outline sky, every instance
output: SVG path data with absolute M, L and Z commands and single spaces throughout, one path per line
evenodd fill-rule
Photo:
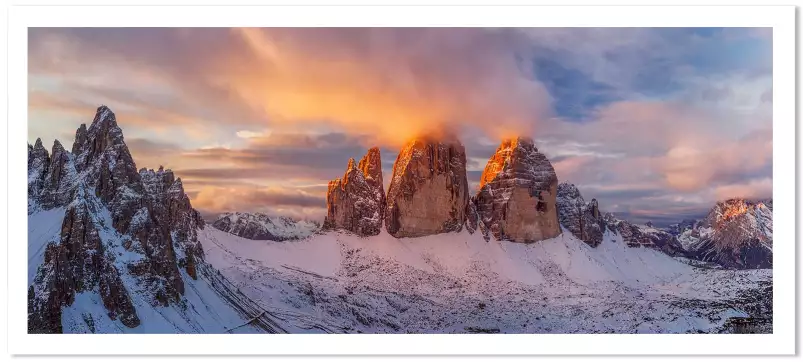
M 114 111 L 138 168 L 170 168 L 181 178 L 194 207 L 209 217 L 225 211 L 261 212 L 317 220 L 324 219 L 327 181 L 342 176 L 349 158 L 360 159 L 371 146 L 380 146 L 386 182 L 400 147 L 415 135 L 446 130 L 458 134 L 466 148 L 469 185 L 475 191 L 483 168 L 503 138 L 519 135 L 534 137 L 537 146 L 551 161 L 560 180 L 576 184 L 586 199 L 597 198 L 601 209 L 634 221 L 661 224 L 704 215 L 716 201 L 734 197 L 757 198 L 772 197 L 772 29 L 766 28 L 129 28 L 29 28 L 28 142 L 40 137 L 48 148 L 56 138 L 69 146 L 80 123 L 91 123 L 96 107 L 104 103 Z

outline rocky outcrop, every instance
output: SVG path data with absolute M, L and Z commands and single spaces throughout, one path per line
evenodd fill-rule
M 73 198 L 75 190 L 77 186 L 76 180 L 77 174 L 71 154 L 65 150 L 59 141 L 55 140 L 52 149 L 50 163 L 47 170 L 39 197 L 39 203 L 43 209 L 65 206 L 70 203 Z
M 607 229 L 614 233 L 619 235 L 624 243 L 629 247 L 643 247 L 655 249 L 663 252 L 671 256 L 687 256 L 686 252 L 677 238 L 669 232 L 645 225 L 637 225 L 625 220 L 620 220 L 610 213 L 606 213 L 602 215 L 603 222 Z
M 577 187 L 570 183 L 559 183 L 557 190 L 557 196 L 556 198 L 559 221 L 563 228 L 571 233 L 576 237 L 593 247 L 597 247 L 602 241 L 606 227 L 602 219 L 597 200 L 593 199 L 589 202 L 585 201 Z
M 503 141 L 495 153 L 488 162 L 480 180 L 480 190 L 476 199 L 476 207 L 481 220 L 493 235 L 499 240 L 507 240 L 519 242 L 533 242 L 556 237 L 561 233 L 557 217 L 556 200 L 558 181 L 554 168 L 543 154 L 538 151 L 531 139 L 521 137 Z
M 476 207 L 476 196 L 471 196 L 466 206 L 466 221 L 465 225 L 466 229 L 470 234 L 474 234 L 476 232 L 480 232 L 483 236 L 486 242 L 490 240 L 490 234 L 484 223 L 480 221 L 480 217 Z
M 28 191 L 29 199 L 37 199 L 41 193 L 50 164 L 50 156 L 48 152 L 43 146 L 41 139 L 37 138 L 34 146 L 28 145 Z
M 197 229 L 204 229 L 205 223 L 199 212 L 192 208 L 190 201 L 183 188 L 183 184 L 180 178 L 176 179 L 172 171 L 160 167 L 157 171 L 142 169 L 139 172 L 143 185 L 151 205 L 150 212 L 159 220 L 166 224 L 172 240 L 178 266 L 183 268 L 194 280 L 197 276 L 196 271 L 196 265 L 199 260 L 203 260 L 204 255 L 201 244 L 197 240 Z M 134 225 L 133 230 L 141 225 Z
M 29 288 L 29 333 L 61 333 L 61 308 L 73 303 L 75 294 L 97 290 L 111 320 L 119 319 L 125 326 L 133 328 L 140 323 L 129 294 L 122 282 L 119 271 L 115 265 L 115 255 L 101 239 L 96 220 L 100 205 L 87 196 L 84 190 L 80 189 L 76 198 L 67 209 L 63 223 L 59 242 L 51 242 L 46 247 L 44 264 L 40 268 L 33 283 Z
M 468 185 L 466 177 L 466 156 L 464 147 L 457 138 L 448 135 L 437 137 L 419 137 L 409 142 L 400 152 L 394 164 L 392 177 L 387 194 L 387 206 L 385 210 L 386 228 L 389 233 L 397 238 L 406 237 L 417 237 L 435 234 L 460 231 L 465 223 L 465 215 L 468 198 Z
M 385 198 L 382 180 L 380 153 L 378 148 L 371 148 L 357 166 L 354 159 L 350 159 L 347 168 L 343 177 L 329 182 L 327 194 L 327 214 L 323 227 L 327 229 L 340 229 L 349 231 L 361 236 L 370 236 L 379 234 L 383 223 L 383 206 L 385 202 Z
M 718 264 L 726 268 L 742 269 L 771 268 L 773 259 L 772 246 L 773 227 L 772 222 L 772 209 L 766 205 L 772 201 L 765 200 L 756 202 L 742 199 L 731 199 L 716 204 L 705 218 L 687 233 L 693 234 L 693 240 L 689 243 L 688 252 L 695 259 Z
M 47 245 L 44 264 L 40 266 L 29 290 L 29 331 L 37 333 L 59 332 L 61 308 L 72 304 L 76 293 L 98 293 L 111 320 L 119 319 L 124 326 L 132 327 L 140 324 L 132 299 L 133 294 L 155 306 L 180 303 L 185 288 L 181 269 L 192 278 L 197 278 L 196 265 L 203 260 L 203 251 L 197 239 L 197 230 L 204 225 L 199 213 L 192 208 L 180 179 L 175 179 L 171 171 L 162 169 L 137 171 L 113 112 L 105 106 L 100 106 L 90 127 L 81 125 L 70 153 L 56 140 L 42 183 L 41 192 L 37 193 L 36 166 L 45 159 L 39 146 L 30 148 L 29 199 L 44 210 L 65 206 L 65 215 L 60 240 Z
M 212 222 L 211 226 L 219 230 L 248 239 L 257 240 L 268 240 L 277 241 L 296 240 L 305 238 L 311 235 L 320 228 L 320 224 L 314 221 L 300 220 L 296 220 L 288 217 L 272 216 L 261 213 L 248 213 L 234 212 L 221 214 L 216 221 Z

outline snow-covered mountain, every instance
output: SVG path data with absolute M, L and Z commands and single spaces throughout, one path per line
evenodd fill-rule
M 296 220 L 288 217 L 276 216 L 271 216 L 261 213 L 228 212 L 220 215 L 211 225 L 215 228 L 247 239 L 260 240 L 271 240 L 276 241 L 295 240 L 307 237 L 316 231 L 320 229 L 321 225 L 318 222 L 306 220 Z
M 695 222 L 691 225 L 686 225 L 678 230 L 678 239 L 693 258 L 703 261 L 715 263 L 724 267 L 740 269 L 753 268 L 772 268 L 772 243 L 773 235 L 772 200 L 752 201 L 741 199 L 731 199 L 716 204 L 705 218 Z
M 603 234 L 607 231 L 617 235 L 630 247 L 645 247 L 659 250 L 671 256 L 687 256 L 685 251 L 675 236 L 663 230 L 655 228 L 651 225 L 638 225 L 616 218 L 612 213 L 603 213 L 596 199 L 586 202 L 581 193 L 574 184 L 563 182 L 557 187 L 557 209 L 562 228 L 593 247 L 602 242 Z
M 199 213 L 192 208 L 181 181 L 169 170 L 137 170 L 114 114 L 108 107 L 100 106 L 89 128 L 83 125 L 77 130 L 71 153 L 56 140 L 49 154 L 40 141 L 29 147 L 28 200 L 28 333 L 179 333 L 270 332 L 282 331 L 271 318 L 205 261 L 205 255 L 197 233 L 205 228 Z
M 255 214 L 227 213 L 208 228 L 190 202 L 181 180 L 168 170 L 137 169 L 112 111 L 101 105 L 90 126 L 80 125 L 70 152 L 56 141 L 49 153 L 39 140 L 28 148 L 29 333 L 39 333 L 557 333 L 685 333 L 733 331 L 733 321 L 749 321 L 758 332 L 771 332 L 772 304 L 772 270 L 721 270 L 696 267 L 672 253 L 679 243 L 673 234 L 645 225 L 635 225 L 601 212 L 595 199 L 587 204 L 575 187 L 559 186 L 551 165 L 527 138 L 505 141 L 491 159 L 482 179 L 487 181 L 479 194 L 469 198 L 465 189 L 465 154 L 459 141 L 420 140 L 398 158 L 387 199 L 375 189 L 381 171 L 378 150 L 358 166 L 348 168 L 356 179 L 371 180 L 371 203 L 360 197 L 367 188 L 346 187 L 354 178 L 343 177 L 340 190 L 329 188 L 332 216 L 328 229 L 318 232 L 319 225 Z M 748 250 L 739 267 L 760 267 L 764 248 L 772 249 L 771 205 L 730 202 L 719 205 L 696 229 L 701 236 L 694 248 L 703 259 L 721 263 L 730 255 Z M 371 223 L 360 222 L 365 204 L 372 206 Z M 252 240 L 267 234 L 292 242 Z

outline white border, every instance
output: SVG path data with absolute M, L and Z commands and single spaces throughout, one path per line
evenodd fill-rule
M 560 354 L 795 354 L 795 211 L 794 204 L 795 186 L 791 171 L 795 163 L 795 7 L 713 7 L 707 6 L 595 7 L 501 7 L 385 6 L 379 7 L 345 6 L 319 7 L 203 7 L 137 6 L 77 7 L 12 7 L 9 12 L 9 135 L 9 225 L 16 225 L 9 233 L 8 248 L 9 276 L 9 352 L 16 354 L 366 354 L 537 354 L 541 355 Z M 773 137 L 775 210 L 774 233 L 779 242 L 774 245 L 774 333 L 770 335 L 313 335 L 138 335 L 51 336 L 27 334 L 26 274 L 27 253 L 25 185 L 27 116 L 27 27 L 94 26 L 133 27 L 150 26 L 188 27 L 215 26 L 501 26 L 509 27 L 567 26 L 678 26 L 773 27 L 774 133 Z

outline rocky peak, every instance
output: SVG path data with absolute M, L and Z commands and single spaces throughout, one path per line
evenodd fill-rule
M 445 134 L 437 136 L 422 136 L 409 141 L 399 154 L 394 164 L 393 174 L 387 194 L 387 202 L 385 212 L 387 232 L 396 237 L 416 237 L 461 230 L 465 221 L 466 206 L 468 201 L 468 185 L 466 177 L 466 156 L 464 147 L 460 141 L 452 135 Z
M 751 268 L 771 268 L 773 259 L 772 244 L 773 226 L 773 220 L 772 210 L 766 206 L 767 202 L 772 203 L 771 199 L 757 202 L 740 199 L 730 199 L 716 204 L 704 219 L 694 225 L 693 229 L 685 231 L 681 236 L 686 241 L 688 252 L 695 258 L 703 261 L 712 262 L 728 268 L 742 269 Z
M 383 181 L 381 163 L 380 151 L 378 147 L 374 147 L 369 149 L 367 153 L 360 161 L 358 167 L 362 172 L 365 177 L 366 181 L 374 183 L 374 184 L 383 185 Z
M 505 140 L 501 143 L 496 152 L 489 160 L 481 176 L 480 190 L 477 196 L 477 210 L 481 219 L 497 239 L 521 242 L 533 242 L 551 238 L 561 234 L 557 217 L 556 200 L 558 181 L 555 171 L 545 155 L 539 152 L 530 138 L 519 137 Z
M 383 208 L 385 197 L 382 183 L 380 155 L 378 148 L 372 148 L 361 160 L 358 167 L 354 159 L 350 158 L 345 172 L 342 178 L 330 181 L 328 185 L 327 198 L 327 215 L 324 222 L 324 228 L 331 229 L 340 229 L 347 230 L 361 236 L 379 235 L 383 220 Z
M 588 203 L 585 201 L 577 187 L 573 184 L 564 182 L 558 185 L 556 198 L 559 220 L 561 225 L 568 231 L 584 242 L 593 247 L 598 246 L 602 241 L 606 226 L 602 216 L 599 210 L 599 206 L 597 200 L 593 199 Z
M 50 165 L 50 155 L 47 150 L 43 147 L 41 139 L 37 138 L 34 146 L 28 145 L 29 152 L 28 157 L 28 194 L 30 199 L 35 200 L 38 198 L 44 185 L 46 175 Z
M 711 214 L 714 218 L 714 223 L 719 224 L 724 223 L 747 213 L 751 206 L 755 205 L 743 199 L 735 199 L 737 198 L 719 202 L 714 206 Z
M 129 296 L 133 291 L 154 305 L 179 303 L 184 292 L 184 282 L 180 270 L 184 269 L 189 277 L 196 278 L 196 265 L 203 260 L 203 251 L 197 239 L 197 229 L 203 228 L 204 223 L 199 213 L 191 206 L 180 179 L 174 179 L 172 171 L 161 168 L 157 171 L 143 169 L 138 172 L 111 110 L 101 105 L 90 127 L 83 125 L 77 129 L 72 155 L 56 140 L 44 180 L 41 195 L 28 194 L 38 200 L 44 209 L 65 205 L 67 211 L 61 233 L 61 243 L 53 242 L 47 246 L 46 258 L 29 291 L 29 319 L 35 323 L 29 330 L 41 332 L 54 332 L 63 306 L 71 304 L 73 295 L 79 292 L 98 292 L 111 319 L 121 316 L 124 325 L 131 327 L 139 323 Z M 33 159 L 38 147 L 33 147 L 31 153 Z M 121 280 L 133 280 L 134 284 L 125 284 Z
M 73 160 L 73 156 L 67 152 L 59 141 L 55 140 L 52 148 L 50 162 L 44 177 L 44 181 L 39 198 L 40 205 L 45 209 L 48 209 L 56 207 L 65 206 L 72 200 L 74 192 L 76 188 L 77 176 Z

